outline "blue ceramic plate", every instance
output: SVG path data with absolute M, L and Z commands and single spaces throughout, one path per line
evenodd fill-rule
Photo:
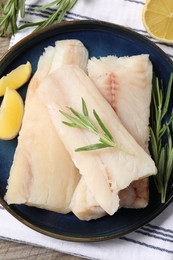
M 123 27 L 103 22 L 89 21 L 77 21 L 64 23 L 50 27 L 37 33 L 31 35 L 20 42 L 10 50 L 0 63 L 1 72 L 0 78 L 19 65 L 29 60 L 32 64 L 33 72 L 36 70 L 38 59 L 48 45 L 54 45 L 55 41 L 63 39 L 80 39 L 89 51 L 90 56 L 98 56 L 115 55 L 119 56 L 143 54 L 149 54 L 156 73 L 166 83 L 170 74 L 173 70 L 173 64 L 169 58 L 158 47 L 142 36 L 134 32 Z M 88 222 L 78 220 L 72 213 L 65 215 L 59 214 L 44 210 L 30 207 L 23 205 L 14 205 L 8 206 L 3 198 L 6 191 L 7 181 L 15 150 L 17 143 L 17 139 L 10 141 L 0 141 L 0 201 L 5 208 L 16 218 L 26 225 L 44 234 L 57 238 L 74 241 L 96 241 L 108 239 L 124 235 L 140 227 L 154 218 L 163 211 L 170 202 L 173 196 L 173 192 L 171 189 L 172 179 L 169 184 L 167 197 L 165 205 L 160 203 L 160 199 L 151 179 L 150 182 L 150 204 L 144 209 L 137 210 L 131 209 L 120 209 L 113 217 L 108 216 Z M 27 86 L 23 86 L 19 91 L 21 95 L 25 98 Z

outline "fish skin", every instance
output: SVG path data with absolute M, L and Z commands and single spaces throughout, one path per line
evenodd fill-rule
M 41 82 L 55 69 L 70 62 L 74 62 L 81 67 L 86 69 L 88 58 L 88 52 L 81 42 L 74 40 L 56 42 L 56 47 L 50 47 L 46 48 L 38 63 L 38 68 L 29 85 L 25 105 L 25 111 L 21 130 L 18 139 L 18 144 L 16 149 L 12 166 L 10 172 L 10 176 L 8 180 L 8 185 L 5 197 L 8 204 L 19 204 L 24 203 L 31 206 L 34 206 L 62 213 L 68 213 L 70 210 L 69 206 L 73 192 L 80 178 L 79 172 L 72 161 L 70 156 L 60 139 L 54 126 L 51 121 L 50 116 L 45 106 L 38 97 L 37 91 L 40 87 Z M 61 56 L 61 62 L 55 63 L 54 59 L 58 59 L 57 52 L 61 54 L 61 48 L 63 49 L 63 53 Z M 71 56 L 76 58 L 69 59 L 69 53 L 68 49 L 70 49 Z
M 62 68 L 49 75 L 42 84 L 38 91 L 40 97 L 47 106 L 53 122 L 62 141 L 69 152 L 73 161 L 80 171 L 98 204 L 110 215 L 114 214 L 119 209 L 119 201 L 118 192 L 128 186 L 132 181 L 152 175 L 156 175 L 157 171 L 154 162 L 148 154 L 139 146 L 131 135 L 127 131 L 121 123 L 118 117 L 110 105 L 101 94 L 86 74 L 77 66 L 63 66 Z M 97 142 L 97 137 L 91 133 L 83 129 L 68 127 L 62 123 L 64 116 L 59 112 L 57 111 L 62 110 L 67 112 L 67 106 L 72 107 L 77 111 L 81 111 L 81 100 L 82 96 L 86 102 L 92 120 L 95 121 L 92 110 L 95 109 L 112 134 L 118 146 L 129 153 L 125 153 L 117 149 L 110 148 L 89 152 L 81 152 L 76 153 L 74 150 L 78 147 Z M 69 85 L 74 87 L 71 91 Z M 64 76 L 68 74 L 68 79 Z M 54 87 L 58 85 L 57 89 Z M 48 85 L 50 89 L 48 90 Z

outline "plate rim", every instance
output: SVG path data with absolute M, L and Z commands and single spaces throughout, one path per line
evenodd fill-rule
M 113 23 L 95 19 L 92 20 L 82 20 L 68 21 L 64 21 L 60 23 L 51 25 L 37 31 L 35 31 L 26 36 L 22 39 L 20 40 L 14 45 L 9 49 L 7 51 L 1 58 L 0 61 L 0 65 L 3 67 L 1 63 L 3 63 L 13 51 L 15 51 L 24 43 L 28 42 L 33 39 L 45 34 L 47 32 L 52 31 L 58 28 L 63 28 L 74 25 L 76 26 L 85 25 L 85 26 L 90 25 L 98 25 L 104 27 L 109 27 L 107 28 L 122 30 L 135 36 L 141 40 L 149 44 L 154 48 L 160 52 L 166 58 L 169 63 L 173 66 L 173 62 L 169 56 L 157 45 L 145 36 L 137 32 L 130 28 L 126 27 L 125 26 Z M 88 28 L 85 29 L 88 30 Z M 82 28 L 81 31 L 83 30 Z
M 90 25 L 99 26 L 106 28 L 106 27 L 117 30 L 117 29 L 131 34 L 138 38 L 140 41 L 144 41 L 155 49 L 159 51 L 173 68 L 173 62 L 167 54 L 158 46 L 153 42 L 146 37 L 136 32 L 131 29 L 124 26 L 112 23 L 99 20 L 77 20 L 73 21 L 65 21 L 61 23 L 48 26 L 45 28 L 38 31 L 32 33 L 22 39 L 13 46 L 4 54 L 0 60 L 0 66 L 2 66 L 2 70 L 8 66 L 11 62 L 10 57 L 12 54 L 14 60 L 18 56 L 16 52 L 21 46 L 26 44 L 40 36 L 44 36 L 48 32 L 54 31 L 56 36 L 58 28 L 62 29 L 70 27 L 74 25 L 77 26 L 86 26 Z M 168 198 L 165 204 L 162 205 L 162 207 L 153 212 L 149 218 L 136 226 L 131 228 L 126 231 L 116 233 L 116 234 L 100 236 L 90 237 L 75 237 L 65 235 L 57 234 L 36 226 L 20 216 L 5 202 L 3 198 L 0 197 L 0 203 L 9 213 L 23 224 L 32 229 L 40 233 L 50 237 L 67 241 L 78 242 L 97 242 L 101 241 L 108 240 L 122 236 L 128 234 L 149 222 L 159 215 L 163 211 L 166 209 L 171 202 L 173 198 L 173 194 L 168 197 Z M 78 29 L 76 26 L 73 30 Z M 91 28 L 86 28 L 87 31 Z M 80 30 L 83 31 L 83 28 Z M 16 55 L 13 55 L 14 52 Z M 54 34 L 50 34 L 53 36 Z

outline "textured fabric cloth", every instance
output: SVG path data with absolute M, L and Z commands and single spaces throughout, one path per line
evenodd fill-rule
M 92 243 L 69 242 L 51 238 L 36 232 L 22 224 L 9 214 L 9 213 L 0 206 L 0 235 L 2 238 L 15 240 L 43 246 L 67 253 L 81 256 L 92 259 L 109 260 L 122 260 L 126 259 L 137 260 L 147 259 L 158 260 L 173 259 L 173 208 L 171 203 L 166 210 L 151 222 L 135 231 L 120 238 L 114 239 L 107 241 Z M 145 30 L 142 23 L 142 9 L 144 4 L 144 0 L 98 0 L 79 0 L 71 11 L 66 14 L 65 20 L 75 20 L 98 19 L 122 25 L 132 29 L 153 41 L 168 54 L 170 58 L 173 58 L 173 46 L 168 44 L 164 44 L 152 39 Z M 18 22 L 20 25 L 30 21 L 38 21 L 47 17 L 55 8 L 50 8 L 46 11 L 38 11 L 33 13 L 34 8 L 43 4 L 48 3 L 48 1 L 33 1 L 26 0 L 26 15 L 24 19 L 18 18 Z M 11 46 L 13 45 L 25 36 L 32 32 L 33 29 L 29 28 L 17 33 L 11 40 Z

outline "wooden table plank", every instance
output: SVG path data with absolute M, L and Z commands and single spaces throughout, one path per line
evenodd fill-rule
M 8 49 L 10 40 L 10 38 L 0 37 L 0 59 Z
M 6 260 L 8 259 L 9 260 L 13 259 L 17 260 L 21 259 L 22 260 L 28 259 L 26 260 L 34 260 L 32 259 L 40 260 L 44 259 L 49 260 L 55 260 L 53 259 L 60 260 L 80 260 L 84 259 L 76 256 L 73 256 L 62 253 L 49 249 L 41 247 L 34 246 L 26 244 L 18 243 L 10 241 L 0 240 L 0 259 Z

